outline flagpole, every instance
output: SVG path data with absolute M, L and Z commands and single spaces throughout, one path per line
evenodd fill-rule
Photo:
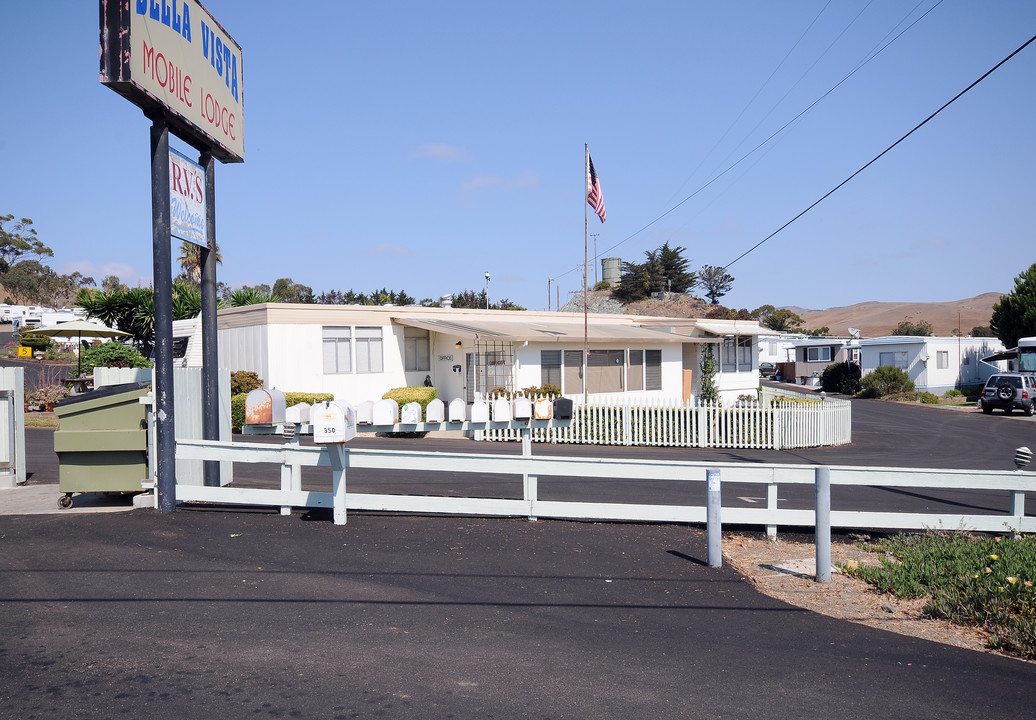
M 588 143 L 584 143 L 585 156 L 584 161 L 584 199 L 583 203 L 584 211 L 584 264 L 583 283 L 584 305 L 584 341 L 583 366 L 584 405 L 588 402 L 587 374 L 588 362 L 588 292 L 587 287 L 588 265 L 588 205 L 586 195 L 586 190 L 589 186 L 589 164 Z

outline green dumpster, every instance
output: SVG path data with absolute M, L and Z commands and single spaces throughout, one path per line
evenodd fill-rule
M 150 391 L 150 383 L 129 383 L 103 387 L 91 392 L 68 397 L 55 406 L 54 413 L 58 420 L 58 428 L 54 434 L 54 449 L 59 461 L 59 507 L 71 507 L 73 493 L 96 492 L 140 492 L 148 476 L 147 449 L 146 407 L 138 401 Z

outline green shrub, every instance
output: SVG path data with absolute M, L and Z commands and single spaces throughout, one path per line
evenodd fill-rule
M 82 351 L 80 358 L 82 372 L 90 375 L 95 367 L 150 368 L 153 364 L 135 348 L 113 340 L 99 345 L 94 345 Z
M 975 385 L 962 386 L 961 390 L 967 399 L 972 400 L 977 400 L 983 389 L 984 385 L 982 384 Z
M 926 404 L 939 404 L 939 398 L 934 394 L 930 392 L 922 391 L 918 396 L 921 403 Z
M 963 397 L 964 393 L 960 390 L 955 389 L 951 389 L 944 393 L 944 397 L 949 398 L 954 398 Z
M 861 379 L 860 383 L 865 397 L 883 397 L 894 394 L 915 391 L 915 386 L 904 370 L 889 366 L 880 366 Z
M 927 533 L 922 535 L 898 535 L 864 548 L 882 554 L 879 567 L 870 565 L 844 566 L 843 570 L 870 583 L 881 592 L 892 593 L 899 597 L 929 597 L 923 612 L 960 625 L 982 627 L 989 633 L 988 645 L 1033 661 L 1036 657 L 1036 541 L 1032 538 L 971 537 L 960 534 Z
M 44 350 L 51 346 L 52 340 L 46 336 L 36 336 L 29 334 L 23 336 L 19 336 L 21 346 L 30 347 L 34 350 Z
M 855 395 L 860 389 L 861 370 L 859 364 L 839 362 L 828 365 L 821 375 L 821 384 L 824 391 L 830 393 L 838 393 L 850 395 Z
M 818 398 L 796 397 L 789 397 L 779 396 L 771 399 L 770 407 L 793 404 L 816 404 L 823 401 Z
M 289 407 L 302 403 L 306 403 L 312 406 L 320 402 L 329 401 L 334 399 L 333 393 L 314 393 L 286 392 L 285 395 L 286 406 Z
M 230 390 L 232 395 L 245 394 L 253 390 L 258 389 L 263 387 L 263 380 L 258 377 L 257 373 L 250 371 L 232 371 L 230 378 Z
M 245 422 L 246 400 L 247 394 L 242 393 L 232 395 L 231 400 L 231 414 L 232 426 L 234 430 L 239 430 L 244 426 Z
M 410 402 L 418 402 L 421 406 L 422 417 L 424 417 L 428 403 L 437 398 L 437 389 L 433 387 L 417 386 L 411 386 L 391 389 L 382 396 L 382 399 L 391 399 L 396 401 L 401 409 L 406 404 Z

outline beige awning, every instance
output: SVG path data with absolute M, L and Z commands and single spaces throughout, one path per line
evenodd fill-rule
M 698 320 L 694 323 L 699 330 L 717 335 L 753 336 L 776 335 L 775 331 L 761 326 L 755 321 L 716 321 Z
M 584 341 L 584 323 L 580 320 L 574 321 L 567 318 L 555 320 L 536 319 L 526 322 L 495 317 L 475 318 L 469 316 L 465 318 L 452 319 L 401 317 L 392 318 L 395 323 L 406 326 L 425 329 L 434 332 L 463 338 L 507 342 L 558 342 L 571 343 Z M 690 338 L 673 334 L 662 329 L 646 328 L 628 321 L 607 319 L 603 320 L 590 317 L 586 331 L 586 338 L 593 343 L 610 342 L 662 343 L 708 341 L 703 338 Z

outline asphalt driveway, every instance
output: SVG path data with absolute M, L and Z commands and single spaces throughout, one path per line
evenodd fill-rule
M 1027 717 L 1036 701 L 1036 665 L 931 643 L 821 617 L 763 596 L 731 569 L 708 569 L 702 531 L 681 526 L 354 514 L 345 527 L 332 525 L 324 514 L 191 509 L 166 516 L 144 510 L 105 515 L 5 517 L 0 541 L 0 718 L 220 717 L 393 718 L 733 718 L 833 716 L 850 720 L 887 716 L 917 718 Z

